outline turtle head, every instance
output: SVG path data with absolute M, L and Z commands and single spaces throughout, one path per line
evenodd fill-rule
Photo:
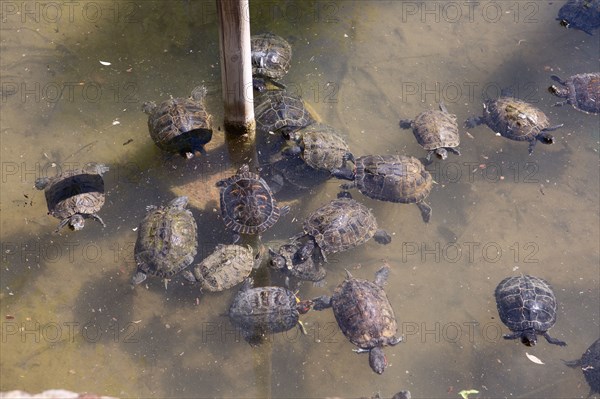
M 447 158 L 447 150 L 444 148 L 437 148 L 435 152 L 436 155 L 439 159 L 444 160 Z
M 85 220 L 83 216 L 79 214 L 74 214 L 76 215 L 71 216 L 69 220 L 69 228 L 72 230 L 77 231 L 83 229 L 83 228 L 85 224 Z
M 373 371 L 379 374 L 383 373 L 388 364 L 387 359 L 382 348 L 380 347 L 373 347 L 369 352 L 369 364 Z
M 297 305 L 296 307 L 299 313 L 301 314 L 305 314 L 309 311 L 310 311 L 313 304 L 314 303 L 310 300 L 305 300 L 301 301 L 297 299 Z
M 538 140 L 544 144 L 553 144 L 555 141 L 554 136 L 550 134 L 542 131 L 538 136 Z
M 554 95 L 560 97 L 567 97 L 568 95 L 567 89 L 563 88 L 560 88 L 555 85 L 551 85 L 553 86 L 548 87 L 548 92 L 549 92 Z
M 527 346 L 535 346 L 537 342 L 537 337 L 535 331 L 536 330 L 530 329 L 529 330 L 525 330 L 521 336 L 521 342 Z
M 282 269 L 286 268 L 286 261 L 285 257 L 274 251 L 270 248 L 269 247 L 270 264 L 272 268 L 277 269 Z
M 147 114 L 149 114 L 153 113 L 157 106 L 155 102 L 149 101 L 151 102 L 147 102 L 143 103 L 142 107 L 142 111 Z

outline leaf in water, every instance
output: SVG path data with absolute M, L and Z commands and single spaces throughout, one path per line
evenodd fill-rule
M 103 65 L 105 66 L 109 66 L 112 64 L 109 62 L 100 60 L 99 62 Z
M 526 355 L 529 360 L 534 363 L 542 365 L 544 364 L 539 358 L 526 352 Z
M 478 394 L 479 392 L 479 391 L 472 389 L 470 390 L 463 390 L 458 393 L 463 399 L 468 399 L 468 396 L 471 394 Z

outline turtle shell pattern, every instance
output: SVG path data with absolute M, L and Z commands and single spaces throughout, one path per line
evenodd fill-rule
M 237 174 L 218 182 L 217 185 L 220 189 L 220 202 L 221 214 L 226 227 L 237 233 L 246 234 L 259 234 L 265 231 L 276 223 L 280 216 L 280 210 L 269 186 L 258 174 L 249 171 L 248 165 L 244 165 L 238 170 Z
M 455 115 L 439 110 L 428 110 L 419 114 L 412 123 L 413 132 L 417 141 L 424 149 L 428 151 L 446 147 L 454 148 L 459 146 L 460 142 L 457 120 Z
M 495 296 L 500 317 L 502 321 L 511 331 L 516 332 L 533 329 L 537 332 L 545 332 L 551 328 L 556 322 L 556 300 L 553 291 L 546 281 L 540 278 L 527 275 L 508 277 L 501 281 L 495 291 Z
M 571 76 L 566 81 L 562 82 L 565 86 L 564 90 L 558 89 L 559 93 L 551 92 L 567 99 L 567 102 L 577 109 L 584 112 L 596 114 L 600 112 L 600 73 L 586 73 Z
M 77 214 L 94 214 L 102 208 L 105 202 L 103 173 L 109 168 L 100 164 L 95 164 L 88 168 L 66 171 L 57 176 L 49 178 L 47 185 L 45 187 L 45 196 L 47 203 L 49 214 L 59 219 L 65 219 Z
M 425 168 L 421 161 L 414 157 L 399 155 L 370 155 L 357 158 L 356 163 L 355 181 L 358 189 L 365 195 L 371 198 L 385 201 L 403 203 L 416 203 L 425 199 L 430 193 L 433 182 L 432 176 Z
M 310 114 L 305 105 L 304 101 L 298 96 L 291 94 L 284 90 L 269 90 L 257 97 L 255 104 L 255 118 L 257 131 L 264 134 L 271 132 L 280 132 L 285 135 L 316 122 Z
M 168 152 L 190 152 L 194 147 L 194 143 L 207 144 L 212 138 L 212 117 L 207 111 L 205 104 L 205 97 L 206 93 L 204 88 L 196 88 L 192 98 L 173 98 L 163 102 L 149 112 L 148 125 L 150 136 L 158 147 Z
M 320 123 L 316 123 L 308 126 L 297 132 L 301 137 L 301 145 L 303 149 L 302 156 L 303 160 L 310 166 L 315 169 L 321 169 L 331 171 L 345 166 L 346 160 L 350 150 L 343 138 L 338 134 L 337 130 L 328 125 Z
M 252 68 L 253 75 L 266 77 L 277 80 L 283 77 L 289 71 L 292 55 L 292 49 L 289 43 L 281 37 L 272 33 L 265 33 L 251 36 Z
M 543 129 L 550 127 L 549 121 L 547 117 L 542 111 L 528 103 L 521 100 L 510 97 L 500 97 L 495 100 L 487 100 L 484 104 L 483 118 L 485 122 L 494 132 L 498 132 L 504 137 L 518 141 L 533 141 Z
M 184 208 L 187 202 L 178 197 L 166 206 L 151 209 L 139 226 L 137 240 L 135 246 L 135 259 L 139 270 L 149 275 L 165 278 L 170 277 L 182 271 L 192 263 L 197 251 L 197 224 L 191 212 Z M 178 201 L 183 205 L 172 205 Z
M 395 335 L 397 331 L 397 324 L 394 312 L 383 288 L 371 281 L 353 278 L 346 278 L 335 290 L 331 299 L 331 303 L 336 320 L 343 333 L 352 343 L 360 348 L 367 349 L 379 346 Z
M 378 229 L 377 223 L 375 217 L 369 209 L 355 200 L 348 198 L 338 198 L 319 208 L 309 215 L 304 222 L 303 227 L 304 232 L 313 237 L 321 250 L 326 254 L 334 253 L 344 251 L 358 246 L 366 242 L 372 238 Z
M 193 273 L 196 280 L 201 282 L 202 289 L 214 292 L 221 291 L 228 289 L 242 282 L 245 278 L 249 276 L 254 265 L 254 258 L 252 248 L 238 245 L 219 245 L 214 252 L 193 268 Z

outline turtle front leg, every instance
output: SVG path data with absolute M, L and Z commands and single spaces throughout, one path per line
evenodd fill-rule
M 60 230 L 69 223 L 70 219 L 71 218 L 65 218 L 60 221 L 57 227 L 54 232 L 57 233 L 59 233 Z
M 562 346 L 567 346 L 566 342 L 560 340 L 552 337 L 546 332 L 544 333 L 543 334 L 544 338 L 550 343 L 555 345 Z
M 91 214 L 89 216 L 97 221 L 104 227 L 106 227 L 106 225 L 101 217 L 95 213 Z
M 320 311 L 331 307 L 331 297 L 323 295 L 313 299 L 312 301 L 313 305 L 313 310 Z
M 522 332 L 515 332 L 511 334 L 507 334 L 503 335 L 503 338 L 507 340 L 512 340 L 516 339 L 521 338 L 522 334 Z
M 451 152 L 456 155 L 459 156 L 461 155 L 460 149 L 457 147 L 446 147 L 446 150 Z
M 423 201 L 416 203 L 421 212 L 422 218 L 425 223 L 427 223 L 430 221 L 430 217 L 432 212 L 432 208 L 427 204 Z

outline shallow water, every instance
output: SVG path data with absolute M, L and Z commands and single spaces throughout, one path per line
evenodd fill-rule
M 342 130 L 355 155 L 386 153 L 425 156 L 409 131 L 399 129 L 397 123 L 443 101 L 460 121 L 481 112 L 481 100 L 509 86 L 515 95 L 540 107 L 554 124 L 564 123 L 553 146 L 538 145 L 529 157 L 526 144 L 497 137 L 485 125 L 461 132 L 461 156 L 428 166 L 437 182 L 428 200 L 434 210 L 430 224 L 424 224 L 416 206 L 376 202 L 353 191 L 354 197 L 373 209 L 381 226 L 394 236 L 390 246 L 371 243 L 331 258 L 325 286 L 302 285 L 299 295 L 309 298 L 331 292 L 349 268 L 356 277 L 370 279 L 384 261 L 393 268 L 386 289 L 406 342 L 385 350 L 391 366 L 379 377 L 369 369 L 367 355 L 357 355 L 336 326 L 331 312 L 311 312 L 303 317 L 308 337 L 293 330 L 256 349 L 246 344 L 224 316 L 236 290 L 207 295 L 175 278 L 166 289 L 156 278 L 132 291 L 129 286 L 137 228 L 147 205 L 164 203 L 176 195 L 189 194 L 199 229 L 199 260 L 230 237 L 219 220 L 213 182 L 233 167 L 220 130 L 207 147 L 209 155 L 188 161 L 162 154 L 149 139 L 142 102 L 186 95 L 200 83 L 209 86 L 208 104 L 217 126 L 222 125 L 218 40 L 214 2 L 171 1 L 85 2 L 70 6 L 38 2 L 2 2 L 1 119 L 2 189 L 0 193 L 2 254 L 0 391 L 23 389 L 32 392 L 58 387 L 125 397 L 358 397 L 409 389 L 416 398 L 456 397 L 462 389 L 478 389 L 480 397 L 567 398 L 588 396 L 588 387 L 581 372 L 564 366 L 561 360 L 577 359 L 600 334 L 598 116 L 582 114 L 571 107 L 551 107 L 558 100 L 546 91 L 552 74 L 563 76 L 598 70 L 598 37 L 563 28 L 554 20 L 563 1 L 467 2 L 251 2 L 252 32 L 274 31 L 290 40 L 294 50 L 293 65 L 284 82 L 303 96 L 326 122 Z M 505 276 L 528 272 L 551 282 L 559 302 L 558 321 L 550 334 L 570 344 L 563 348 L 541 341 L 533 349 L 499 337 L 509 331 L 499 322 L 493 291 Z M 108 164 L 112 170 L 106 175 L 107 203 L 100 212 L 108 227 L 89 221 L 83 232 L 52 233 L 58 221 L 48 215 L 43 194 L 32 187 L 36 178 L 94 161 Z M 293 211 L 263 236 L 263 242 L 282 241 L 300 231 L 302 217 L 337 195 L 339 182 L 331 180 L 298 197 L 287 196 Z M 525 352 L 539 357 L 545 365 L 532 364 Z

